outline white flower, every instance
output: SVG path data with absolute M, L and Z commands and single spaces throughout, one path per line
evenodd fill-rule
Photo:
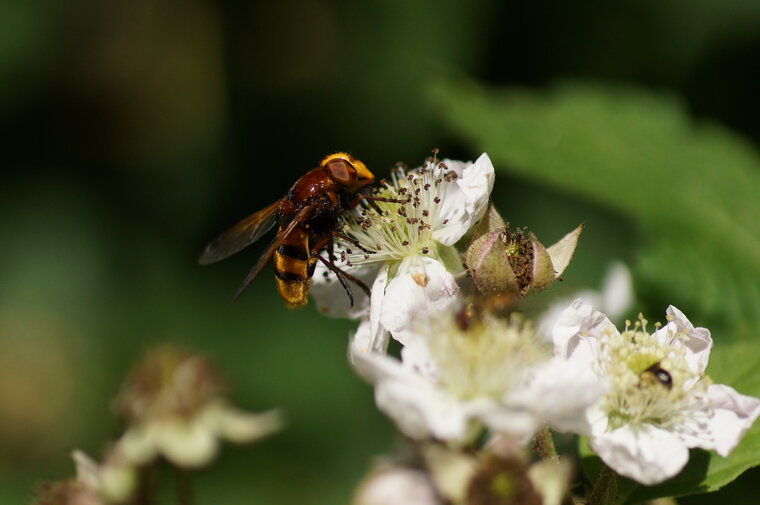
M 572 430 L 584 431 L 587 427 L 584 415 L 586 408 L 603 393 L 593 373 L 561 360 L 551 359 L 550 352 L 527 326 L 516 320 L 508 323 L 489 316 L 468 323 L 464 329 L 451 313 L 442 313 L 433 318 L 424 318 L 415 328 L 402 352 L 402 361 L 371 349 L 370 338 L 370 323 L 365 321 L 352 339 L 349 352 L 352 364 L 360 375 L 375 385 L 375 397 L 379 409 L 391 417 L 404 434 L 415 439 L 433 438 L 448 441 L 466 443 L 484 427 L 526 441 L 542 423 L 548 423 L 561 431 Z M 569 396 L 566 390 L 579 391 Z
M 216 454 L 220 441 L 225 440 L 235 443 L 248 443 L 272 434 L 280 429 L 282 422 L 278 410 L 255 414 L 241 411 L 230 406 L 223 402 L 214 402 L 189 416 L 175 416 L 155 419 L 130 427 L 118 441 L 116 448 L 127 460 L 138 465 L 148 463 L 160 454 L 177 466 L 188 468 L 196 468 L 204 466 L 210 462 Z
M 135 368 L 124 383 L 116 404 L 128 423 L 128 428 L 116 444 L 114 452 L 133 465 L 145 465 L 160 455 L 177 466 L 193 468 L 208 464 L 215 455 L 221 439 L 236 443 L 252 442 L 280 429 L 281 417 L 278 411 L 270 411 L 258 414 L 244 412 L 229 405 L 223 395 L 224 385 L 207 359 L 172 346 L 165 345 L 154 349 Z
M 367 477 L 360 484 L 351 502 L 352 505 L 438 505 L 442 504 L 430 479 L 424 471 L 416 469 L 392 465 L 383 465 L 375 470 Z
M 687 462 L 690 448 L 712 449 L 725 458 L 760 414 L 760 400 L 739 394 L 728 386 L 712 384 L 704 374 L 712 342 L 709 331 L 703 328 L 695 328 L 679 310 L 672 306 L 667 309 L 667 324 L 651 334 L 647 333 L 646 322 L 642 317 L 632 328 L 629 324 L 621 335 L 607 317 L 581 300 L 575 300 L 559 319 L 553 333 L 555 352 L 569 362 L 592 368 L 609 387 L 607 394 L 588 410 L 587 415 L 592 428 L 589 444 L 605 463 L 618 473 L 646 485 L 656 484 L 676 475 Z
M 371 347 L 376 350 L 385 350 L 388 330 L 400 341 L 405 342 L 413 319 L 424 312 L 449 308 L 458 302 L 459 289 L 454 276 L 464 271 L 459 254 L 454 246 L 483 215 L 487 207 L 494 180 L 494 170 L 488 155 L 482 154 L 475 163 L 446 160 L 439 162 L 429 161 L 422 167 L 409 171 L 399 167 L 392 172 L 390 181 L 384 181 L 374 195 L 402 202 L 368 202 L 346 216 L 343 232 L 360 246 L 344 243 L 339 249 L 340 267 L 353 275 L 372 279 L 371 300 L 368 304 L 365 296 L 358 297 L 356 309 L 349 312 L 345 293 L 332 274 L 324 275 L 327 268 L 317 265 L 312 291 L 320 311 L 333 315 L 369 316 L 371 325 Z

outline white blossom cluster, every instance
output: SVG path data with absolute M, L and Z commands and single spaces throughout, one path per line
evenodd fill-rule
M 416 170 L 398 166 L 366 202 L 343 216 L 333 259 L 350 279 L 370 285 L 370 295 L 357 291 L 353 306 L 333 271 L 318 263 L 310 291 L 320 312 L 330 316 L 356 318 L 360 324 L 349 340 L 348 359 L 357 374 L 373 385 L 376 405 L 411 443 L 411 453 L 381 461 L 357 488 L 352 505 L 467 505 L 522 504 L 558 505 L 568 503 L 572 468 L 555 452 L 550 430 L 584 436 L 609 470 L 645 485 L 655 485 L 677 475 L 687 463 L 691 447 L 729 455 L 760 414 L 760 399 L 742 395 L 729 386 L 714 384 L 705 372 L 713 342 L 708 329 L 695 327 L 678 308 L 667 307 L 664 324 L 651 324 L 641 316 L 619 329 L 610 321 L 623 315 L 633 298 L 626 267 L 615 265 L 602 293 L 584 292 L 545 311 L 535 325 L 514 309 L 514 303 L 556 282 L 572 258 L 582 225 L 548 249 L 523 229 L 511 230 L 490 204 L 495 169 L 485 153 L 473 163 L 431 158 Z M 75 450 L 76 478 L 43 486 L 38 505 L 97 505 L 145 503 L 147 469 L 162 460 L 184 470 L 206 467 L 214 458 L 222 441 L 249 443 L 270 435 L 283 425 L 279 410 L 249 414 L 230 405 L 223 382 L 206 358 L 171 346 L 155 348 L 130 374 L 115 402 L 127 428 L 98 462 Z M 614 503 L 595 497 L 600 478 L 587 503 Z M 530 441 L 541 460 L 526 456 Z M 400 351 L 388 352 L 392 338 Z
M 687 463 L 690 448 L 710 449 L 726 457 L 760 414 L 760 400 L 740 394 L 728 386 L 712 384 L 704 372 L 712 343 L 709 330 L 694 327 L 676 307 L 667 308 L 666 323 L 651 331 L 643 318 L 619 331 L 606 316 L 579 298 L 540 321 L 542 338 L 519 314 L 504 319 L 488 313 L 472 315 L 465 296 L 468 269 L 463 263 L 462 244 L 487 211 L 495 173 L 486 153 L 472 163 L 435 159 L 416 169 L 397 168 L 377 193 L 389 201 L 365 205 L 345 219 L 343 233 L 363 247 L 359 248 L 347 243 L 338 248 L 340 267 L 371 286 L 371 297 L 362 295 L 351 308 L 341 286 L 327 269 L 318 266 L 311 292 L 321 313 L 361 320 L 349 343 L 349 359 L 356 372 L 374 386 L 376 404 L 405 436 L 422 444 L 443 442 L 449 447 L 471 447 L 479 440 L 508 439 L 523 446 L 544 426 L 589 437 L 591 449 L 614 471 L 649 486 L 675 476 Z M 375 479 L 364 483 L 354 502 L 358 505 L 398 503 L 440 503 L 441 489 L 434 490 L 435 479 L 416 468 L 390 466 L 374 473 Z M 569 263 L 578 233 L 570 238 L 571 248 L 548 248 L 552 279 Z M 617 317 L 632 296 L 626 292 L 608 304 Z M 386 353 L 391 337 L 402 345 L 399 357 Z M 535 240 L 532 259 L 546 252 Z M 628 278 L 617 269 L 616 278 Z

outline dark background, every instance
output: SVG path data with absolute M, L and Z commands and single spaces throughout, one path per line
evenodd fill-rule
M 280 197 L 298 176 L 335 150 L 351 151 L 379 175 L 399 160 L 415 166 L 436 146 L 448 158 L 475 159 L 478 154 L 449 134 L 429 97 L 430 84 L 450 76 L 465 76 L 489 84 L 543 87 L 565 78 L 634 84 L 680 96 L 695 118 L 711 118 L 757 142 L 760 138 L 759 102 L 760 4 L 752 1 L 527 2 L 402 0 L 368 2 L 297 0 L 262 2 L 40 0 L 0 3 L 0 136 L 3 172 L 0 187 L 0 503 L 24 503 L 41 480 L 67 478 L 74 470 L 66 452 L 77 446 L 98 457 L 105 441 L 119 435 L 119 423 L 109 412 L 121 376 L 150 344 L 168 339 L 211 355 L 229 380 L 236 403 L 254 411 L 280 406 L 288 413 L 288 430 L 256 446 L 225 449 L 215 466 L 197 476 L 198 502 L 327 504 L 344 503 L 376 454 L 387 453 L 397 441 L 391 426 L 374 408 L 371 389 L 352 374 L 345 360 L 346 338 L 354 323 L 321 318 L 310 308 L 291 313 L 282 306 L 269 275 L 263 275 L 235 306 L 228 302 L 261 246 L 213 267 L 197 267 L 194 259 L 208 240 L 240 218 Z M 561 235 L 552 222 L 552 210 L 594 224 L 599 235 L 621 229 L 627 223 L 584 202 L 524 182 L 498 178 L 493 198 L 509 219 L 549 233 L 549 244 Z M 624 243 L 580 253 L 557 294 L 599 285 L 606 261 L 627 257 Z M 719 494 L 682 503 L 735 502 L 752 488 L 746 477 Z

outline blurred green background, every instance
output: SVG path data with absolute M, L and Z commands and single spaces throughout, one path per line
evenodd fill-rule
M 650 319 L 662 318 L 666 304 L 675 303 L 699 325 L 713 324 L 715 339 L 756 338 L 759 290 L 756 210 L 758 167 L 755 147 L 760 138 L 760 3 L 753 0 L 588 2 L 407 1 L 285 0 L 279 2 L 133 1 L 0 2 L 0 134 L 3 150 L 0 214 L 0 504 L 25 503 L 41 480 L 66 478 L 74 472 L 68 453 L 75 446 L 99 457 L 105 441 L 120 434 L 110 406 L 124 371 L 153 343 L 169 339 L 211 355 L 229 380 L 235 403 L 254 411 L 279 406 L 288 414 L 288 430 L 255 446 L 226 448 L 214 467 L 197 475 L 198 503 L 344 504 L 374 458 L 399 442 L 390 424 L 375 410 L 371 388 L 354 376 L 345 360 L 346 339 L 354 323 L 322 318 L 310 307 L 293 313 L 284 308 L 270 275 L 263 275 L 234 306 L 228 301 L 261 249 L 258 245 L 216 266 L 200 268 L 194 261 L 205 243 L 236 220 L 282 196 L 292 182 L 329 152 L 349 150 L 380 176 L 398 160 L 415 166 L 437 146 L 445 157 L 470 160 L 488 148 L 499 172 L 493 199 L 507 219 L 551 243 L 580 222 L 587 223 L 580 249 L 562 284 L 536 303 L 600 284 L 608 263 L 617 258 L 636 266 L 637 309 L 646 309 Z M 670 231 L 691 220 L 686 236 L 703 234 L 712 260 L 668 293 L 657 282 L 681 257 L 668 256 L 663 232 L 654 223 L 668 211 L 647 216 L 636 211 L 680 191 L 680 213 L 660 227 Z M 593 179 L 609 165 L 622 166 L 622 180 L 633 185 L 613 194 L 601 188 L 588 190 L 572 167 L 586 167 Z M 740 503 L 754 492 L 751 473 L 716 494 L 684 499 L 682 503 Z M 709 184 L 704 197 L 679 183 L 710 175 L 725 183 L 715 197 Z M 733 274 L 744 282 L 728 301 L 720 301 L 722 283 Z M 689 134 L 691 124 L 709 123 L 707 142 Z M 555 147 L 576 125 L 580 132 L 567 151 Z M 701 264 L 703 247 L 679 241 Z M 724 150 L 739 169 L 723 174 Z M 736 230 L 712 216 L 739 216 Z M 703 157 L 698 149 L 719 137 L 721 143 Z M 591 120 L 596 106 L 613 124 Z M 655 124 L 652 136 L 637 138 L 649 123 Z M 628 89 L 611 100 L 606 89 Z M 603 136 L 619 132 L 618 144 Z M 674 124 L 660 135 L 656 125 Z M 683 148 L 695 159 L 678 157 Z M 639 151 L 637 141 L 653 148 Z

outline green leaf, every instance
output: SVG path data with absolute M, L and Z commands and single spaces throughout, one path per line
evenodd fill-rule
M 469 82 L 440 85 L 433 90 L 443 116 L 453 130 L 479 149 L 488 152 L 498 170 L 568 191 L 620 212 L 634 220 L 647 239 L 636 271 L 644 284 L 667 296 L 671 302 L 699 309 L 711 321 L 728 321 L 735 335 L 760 320 L 760 183 L 760 156 L 748 142 L 715 124 L 692 124 L 679 101 L 633 88 L 571 83 L 541 93 L 518 89 L 488 90 Z
M 649 487 L 640 485 L 628 479 L 621 478 L 619 489 L 622 496 L 627 497 L 625 503 L 637 503 L 665 496 L 681 496 L 714 491 L 733 481 L 747 469 L 760 465 L 760 423 L 755 423 L 745 435 L 741 442 L 728 457 L 724 458 L 713 452 L 696 449 L 691 450 L 689 462 L 679 475 L 663 483 Z M 756 345 L 750 342 L 737 342 L 716 347 L 712 352 L 708 372 L 715 382 L 730 385 L 743 394 L 760 397 L 760 375 L 756 373 L 760 366 L 760 356 L 757 352 Z M 601 467 L 601 461 L 592 453 L 585 438 L 580 441 L 579 449 L 584 469 L 593 483 Z

